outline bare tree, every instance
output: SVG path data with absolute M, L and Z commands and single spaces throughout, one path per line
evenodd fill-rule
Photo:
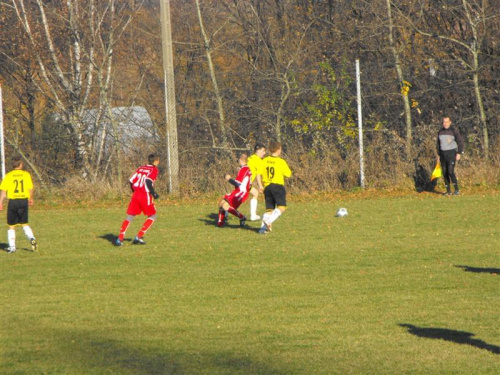
M 219 119 L 219 125 L 222 145 L 225 149 L 229 147 L 227 131 L 227 127 L 222 95 L 219 89 L 219 86 L 215 72 L 215 68 L 213 63 L 212 54 L 213 52 L 210 40 L 206 31 L 204 24 L 201 10 L 199 0 L 196 0 L 196 6 L 199 24 L 203 39 L 204 47 L 205 51 L 210 74 L 213 86 L 214 92 L 215 97 L 217 104 Z
M 140 7 L 140 3 L 128 2 L 122 3 L 112 0 L 97 3 L 93 0 L 70 0 L 64 5 L 45 4 L 42 0 L 36 0 L 33 7 L 24 0 L 10 0 L 23 30 L 27 36 L 41 73 L 43 79 L 39 86 L 44 94 L 54 103 L 71 135 L 75 149 L 75 166 L 82 170 L 83 176 L 96 179 L 102 157 L 101 150 L 95 156 L 94 151 L 103 149 L 102 144 L 106 130 L 99 131 L 99 121 L 90 130 L 83 120 L 84 113 L 91 103 L 95 75 L 98 82 L 98 94 L 99 119 L 109 106 L 112 75 L 113 48 L 130 21 L 135 11 Z M 61 19 L 65 21 L 61 27 Z
M 411 156 L 412 136 L 412 122 L 411 107 L 409 97 L 409 93 L 411 85 L 405 78 L 402 65 L 394 36 L 394 26 L 391 5 L 391 0 L 386 0 L 387 18 L 389 31 L 388 35 L 389 41 L 389 46 L 393 57 L 399 83 L 401 96 L 403 102 L 406 128 L 406 153 L 408 160 Z
M 437 24 L 431 24 L 420 26 L 418 20 L 414 20 L 406 14 L 405 17 L 418 33 L 433 39 L 438 39 L 445 43 L 448 43 L 457 48 L 457 53 L 451 52 L 454 59 L 457 59 L 472 77 L 472 81 L 482 135 L 484 153 L 487 158 L 489 154 L 489 138 L 486 111 L 484 105 L 482 90 L 480 83 L 481 65 L 481 55 L 483 51 L 483 47 L 488 31 L 489 26 L 493 21 L 497 21 L 500 17 L 494 7 L 489 4 L 487 0 L 461 0 L 458 5 L 443 6 L 443 12 L 450 12 L 450 17 L 449 28 L 445 29 L 443 25 L 446 23 L 441 20 L 447 18 L 442 15 L 438 16 Z M 425 16 L 429 11 L 420 13 L 424 15 L 420 21 L 425 21 Z M 441 10 L 437 12 L 440 14 Z

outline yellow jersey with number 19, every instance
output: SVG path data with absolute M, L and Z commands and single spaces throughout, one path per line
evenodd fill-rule
M 30 173 L 26 171 L 18 169 L 14 169 L 6 174 L 0 185 L 0 190 L 3 190 L 7 192 L 7 197 L 10 199 L 30 199 L 30 192 L 33 188 L 33 185 Z
M 284 185 L 284 179 L 291 177 L 292 173 L 286 161 L 278 156 L 269 156 L 263 159 L 264 169 L 263 178 L 264 188 L 271 184 L 275 184 Z
M 253 154 L 248 158 L 247 163 L 247 164 L 250 169 L 252 174 L 251 181 L 252 182 L 254 181 L 258 174 L 263 175 L 264 171 L 264 168 L 263 161 L 257 154 Z

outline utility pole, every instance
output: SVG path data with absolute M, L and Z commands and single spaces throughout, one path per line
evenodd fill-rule
M 179 175 L 178 144 L 176 114 L 175 83 L 171 31 L 170 0 L 160 0 L 161 16 L 162 49 L 163 53 L 164 81 L 165 101 L 166 123 L 167 146 L 168 164 L 169 188 L 170 193 L 175 194 L 179 194 Z

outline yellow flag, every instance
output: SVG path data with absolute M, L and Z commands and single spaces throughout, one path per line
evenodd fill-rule
M 437 178 L 442 177 L 442 171 L 440 163 L 438 162 L 435 167 L 432 173 L 430 180 L 432 181 Z

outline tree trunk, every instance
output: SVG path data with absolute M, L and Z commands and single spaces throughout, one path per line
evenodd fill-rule
M 201 33 L 202 33 L 205 51 L 206 53 L 207 61 L 216 99 L 218 110 L 220 124 L 221 140 L 223 146 L 229 148 L 228 138 L 227 134 L 225 116 L 222 96 L 220 92 L 216 76 L 215 71 L 214 65 L 212 59 L 212 51 L 209 38 L 205 30 L 202 16 L 199 1 L 200 0 L 196 0 L 196 5 Z
M 477 21 L 472 18 L 467 0 L 462 0 L 462 4 L 469 24 L 473 34 L 474 40 L 470 49 L 473 59 L 472 71 L 474 88 L 480 119 L 481 128 L 483 135 L 483 143 L 484 155 L 487 159 L 489 156 L 489 138 L 485 111 L 482 98 L 479 81 L 479 54 L 481 49 L 480 40 L 478 33 L 478 28 Z
M 391 9 L 391 0 L 386 0 L 387 11 L 389 26 L 389 42 L 393 57 L 400 87 L 400 91 L 404 106 L 405 121 L 406 127 L 406 154 L 408 161 L 411 157 L 412 135 L 412 121 L 411 108 L 408 93 L 410 89 L 409 82 L 405 81 L 403 71 L 393 35 L 393 21 Z

